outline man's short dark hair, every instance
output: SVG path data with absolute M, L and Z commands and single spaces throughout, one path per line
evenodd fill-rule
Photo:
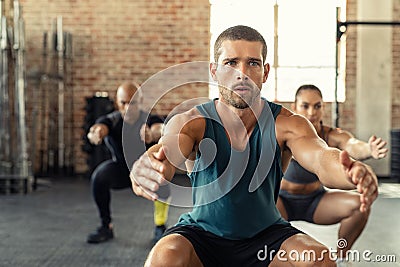
M 227 40 L 233 41 L 240 40 L 250 41 L 261 42 L 263 46 L 262 54 L 264 63 L 266 61 L 267 51 L 267 46 L 265 41 L 262 35 L 256 30 L 250 27 L 242 25 L 238 25 L 229 28 L 225 30 L 220 34 L 215 42 L 214 49 L 214 60 L 217 62 L 220 55 L 220 49 L 223 42 Z

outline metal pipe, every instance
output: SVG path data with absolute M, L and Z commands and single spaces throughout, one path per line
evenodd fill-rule
M 339 113 L 338 92 L 338 80 L 339 70 L 338 72 L 339 64 L 339 48 L 340 36 L 338 39 L 338 33 L 335 35 L 337 36 L 335 50 L 335 82 L 334 97 L 334 101 L 332 104 L 332 121 L 333 121 L 336 128 L 339 128 Z M 340 11 L 340 7 L 336 7 L 336 17 L 337 21 L 339 21 Z M 337 30 L 339 29 L 338 27 Z
M 338 22 L 340 26 L 355 25 L 387 25 L 389 26 L 400 25 L 400 21 L 364 21 L 346 21 L 342 22 L 338 21 Z
M 19 38 L 20 36 L 19 31 L 19 27 L 20 9 L 19 1 L 18 0 L 14 0 L 14 6 L 13 4 L 14 14 L 14 19 L 13 17 L 14 23 L 14 34 L 13 39 L 14 37 L 13 48 L 16 50 L 20 49 L 19 48 Z
M 17 100 L 15 101 L 16 105 L 16 113 L 18 116 L 18 125 L 17 129 L 19 140 L 19 150 L 20 172 L 21 177 L 27 178 L 29 174 L 28 165 L 28 153 L 27 144 L 26 127 L 25 100 L 25 59 L 24 51 L 25 47 L 24 38 L 24 21 L 20 16 L 21 12 L 21 8 L 18 0 L 14 0 L 14 43 L 13 47 L 16 52 L 15 76 L 16 84 L 15 83 L 16 88 L 15 89 Z
M 2 0 L 0 8 L 1 8 L 0 13 L 0 55 L 1 59 L 0 66 L 1 64 L 0 93 L 1 98 L 0 101 L 1 122 L 0 129 L 0 146 L 2 154 L 0 157 L 1 162 L 1 166 L 11 169 L 11 161 L 12 163 L 11 155 L 10 132 L 11 128 L 10 111 L 9 87 L 8 80 L 8 66 L 9 62 L 8 57 L 9 57 L 8 48 L 7 23 L 7 19 L 5 15 L 5 10 L 4 1 Z
M 64 55 L 65 61 L 64 78 L 64 82 L 66 86 L 66 96 L 68 100 L 65 107 L 66 109 L 66 114 L 68 114 L 68 118 L 66 118 L 68 122 L 67 127 L 65 127 L 66 131 L 65 142 L 66 146 L 65 155 L 65 165 L 67 168 L 67 172 L 69 175 L 73 174 L 74 160 L 73 154 L 74 150 L 73 132 L 73 101 L 74 97 L 72 83 L 72 68 L 71 64 L 72 60 L 72 34 L 67 32 L 65 36 L 65 44 Z
M 275 71 L 274 75 L 275 81 L 275 100 L 277 99 L 278 85 L 278 68 L 279 64 L 278 59 L 278 21 L 279 7 L 277 3 L 277 1 L 274 6 L 274 58 L 273 67 Z
M 337 23 L 336 40 L 336 59 L 335 68 L 336 72 L 335 81 L 335 100 L 333 109 L 335 113 L 332 112 L 333 121 L 335 121 L 335 126 L 339 128 L 339 109 L 337 93 L 338 87 L 338 78 L 339 72 L 338 74 L 339 62 L 339 45 L 341 37 L 347 30 L 347 26 L 352 25 L 360 25 L 383 26 L 400 26 L 400 21 L 344 21 L 340 21 L 339 18 L 340 12 L 339 14 L 340 9 L 337 7 L 336 16 Z
M 64 59 L 63 61 L 64 53 L 64 46 L 63 29 L 62 16 L 57 16 L 57 37 L 56 42 L 57 40 L 56 48 L 57 52 L 58 78 L 57 85 L 58 83 L 58 168 L 60 172 L 64 166 L 64 152 L 65 148 L 64 135 L 64 96 L 65 98 L 63 75 L 64 77 Z
M 26 115 L 26 109 L 25 102 L 26 94 L 25 96 L 26 90 L 26 74 L 25 72 L 26 68 L 25 63 L 26 65 L 25 58 L 25 22 L 21 17 L 19 20 L 19 31 L 20 35 L 19 37 L 20 43 L 19 52 L 18 57 L 19 55 L 19 79 L 18 83 L 19 87 L 19 98 L 21 103 L 20 106 L 20 120 L 21 140 L 22 162 L 22 177 L 29 177 L 29 159 L 27 139 Z
M 400 26 L 400 21 L 354 21 L 339 21 L 339 19 L 337 19 L 337 39 L 339 40 L 342 35 L 347 31 L 347 26 L 352 25 L 362 25 L 381 26 Z

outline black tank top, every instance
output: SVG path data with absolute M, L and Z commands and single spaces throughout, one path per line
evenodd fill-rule
M 284 175 L 283 179 L 284 179 L 291 182 L 301 184 L 305 184 L 312 183 L 319 180 L 318 176 L 313 173 L 310 172 L 301 166 L 296 160 L 292 158 Z M 333 130 L 332 129 L 331 127 L 326 135 L 325 134 L 324 128 L 321 121 L 322 137 L 322 138 L 327 144 L 328 142 L 328 137 L 329 133 Z

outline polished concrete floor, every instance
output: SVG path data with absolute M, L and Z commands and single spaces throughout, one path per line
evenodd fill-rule
M 142 266 L 148 252 L 152 245 L 151 240 L 153 232 L 153 207 L 151 202 L 133 195 L 129 189 L 120 191 L 112 191 L 112 207 L 116 238 L 110 242 L 96 245 L 86 244 L 86 235 L 98 226 L 96 210 L 90 194 L 90 188 L 89 181 L 84 178 L 55 178 L 39 180 L 38 189 L 25 195 L 17 194 L 0 195 L 0 266 L 125 266 Z M 359 262 L 354 262 L 352 266 L 400 266 L 400 183 L 382 183 L 380 188 L 381 194 L 374 205 L 371 216 L 365 231 L 353 248 L 359 252 L 361 256 Z M 324 226 L 318 226 L 302 222 L 293 223 L 331 248 L 335 248 L 338 225 Z M 171 207 L 168 222 L 171 226 L 186 209 Z M 376 259 L 385 257 L 393 262 L 393 255 L 395 262 L 378 263 Z

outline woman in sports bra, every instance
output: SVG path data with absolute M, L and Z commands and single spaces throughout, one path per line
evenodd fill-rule
M 335 190 L 326 190 L 321 183 L 316 175 L 308 171 L 298 164 L 293 157 L 282 180 L 281 189 L 277 203 L 278 208 L 284 218 L 289 221 L 301 220 L 316 224 L 325 225 L 340 223 L 338 238 L 344 238 L 347 242 L 347 246 L 341 249 L 338 248 L 338 258 L 344 258 L 347 252 L 352 246 L 363 230 L 368 220 L 369 212 L 361 213 L 359 209 L 360 205 L 360 198 L 359 193 L 351 191 Z M 293 111 L 306 117 L 313 125 L 318 134 L 330 147 L 334 147 L 346 151 L 355 159 L 362 160 L 369 158 L 380 159 L 386 156 L 387 151 L 386 142 L 372 135 L 367 143 L 357 139 L 349 132 L 339 129 L 335 129 L 322 124 L 323 110 L 323 105 L 322 94 L 319 88 L 314 85 L 303 85 L 298 88 L 295 97 L 295 101 L 292 105 Z

